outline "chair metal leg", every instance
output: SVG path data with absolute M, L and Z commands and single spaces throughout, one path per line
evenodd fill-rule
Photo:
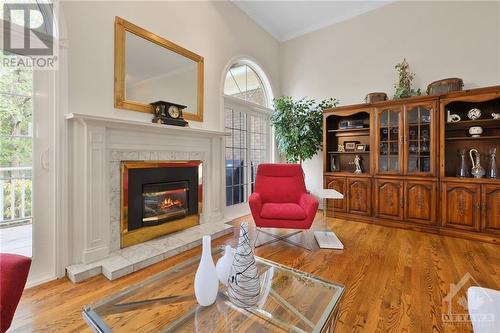
M 307 243 L 307 235 L 308 230 L 301 230 L 285 235 L 281 236 L 277 236 L 271 233 L 265 231 L 260 228 L 257 228 L 257 233 L 254 244 L 254 248 L 256 248 L 269 244 L 280 241 L 283 241 L 295 246 L 303 248 L 309 251 L 312 251 L 312 247 L 310 247 L 310 244 L 307 246 L 297 243 L 288 239 L 288 238 L 298 234 L 301 233 L 305 236 L 303 236 Z M 268 241 L 257 245 L 257 242 L 260 231 L 261 232 L 265 234 L 274 238 L 274 239 Z

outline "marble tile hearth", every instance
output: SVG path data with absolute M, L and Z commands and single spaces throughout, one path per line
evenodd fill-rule
M 102 274 L 110 280 L 116 279 L 156 263 L 162 260 L 173 256 L 177 254 L 195 247 L 201 244 L 201 239 L 203 235 L 211 235 L 213 239 L 232 233 L 232 226 L 222 222 L 217 223 L 207 223 L 195 226 L 179 232 L 174 233 L 139 244 L 115 251 L 105 258 L 95 262 L 87 264 L 77 264 L 66 267 L 67 276 L 72 282 L 77 283 L 97 275 Z

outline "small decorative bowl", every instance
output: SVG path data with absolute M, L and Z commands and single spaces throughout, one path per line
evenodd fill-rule
M 474 126 L 469 128 L 469 134 L 473 137 L 480 137 L 480 136 L 483 132 L 483 128 L 479 126 Z

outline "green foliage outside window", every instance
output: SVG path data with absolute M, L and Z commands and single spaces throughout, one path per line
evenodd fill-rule
M 33 101 L 32 100 L 32 71 L 24 69 L 8 69 L 4 67 L 0 67 L 0 167 L 31 166 L 32 145 L 31 134 Z M 3 54 L 0 59 L 4 57 Z

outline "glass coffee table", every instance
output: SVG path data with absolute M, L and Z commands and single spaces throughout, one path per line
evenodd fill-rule
M 339 303 L 344 291 L 344 286 L 323 280 L 315 276 L 257 257 L 256 260 L 261 279 L 261 296 L 257 306 L 247 309 L 242 309 L 233 305 L 226 296 L 225 288 L 221 283 L 216 303 L 208 307 L 199 306 L 195 299 L 193 281 L 199 261 L 198 256 L 92 305 L 84 307 L 83 316 L 91 328 L 96 332 L 280 332 L 332 332 L 339 312 Z M 213 252 L 214 262 L 221 256 L 222 248 Z

